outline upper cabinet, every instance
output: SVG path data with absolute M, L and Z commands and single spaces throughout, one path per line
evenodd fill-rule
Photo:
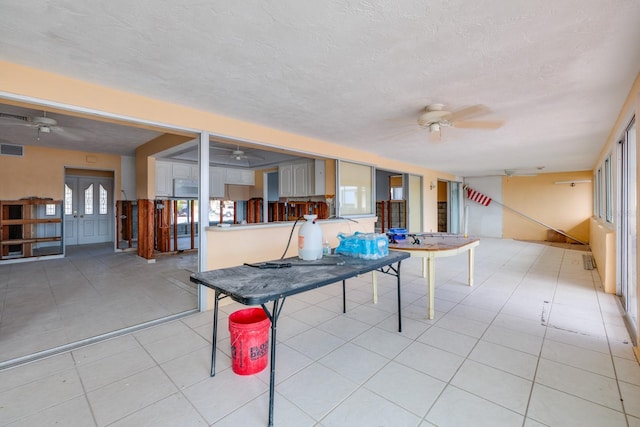
M 279 167 L 279 181 L 280 197 L 304 197 L 325 194 L 325 160 L 305 160 L 282 164 Z
M 180 181 L 181 188 L 186 184 L 198 186 L 199 170 L 197 164 L 180 163 L 158 160 L 156 162 L 156 197 L 181 197 L 174 192 L 174 183 Z M 246 186 L 255 185 L 255 174 L 254 170 L 218 167 L 209 167 L 209 197 L 221 198 L 225 197 L 225 184 L 248 185 Z
M 172 172 L 172 164 L 169 162 L 160 161 L 156 161 L 156 174 L 155 183 L 156 193 L 156 197 L 168 197 L 172 196 L 173 192 L 172 179 L 173 181 Z
M 198 165 L 181 163 L 171 163 L 172 167 L 172 175 L 174 179 L 177 178 L 198 180 L 199 174 Z
M 209 172 L 209 189 L 210 197 L 221 198 L 225 196 L 225 184 L 224 180 L 225 176 L 225 168 L 219 167 L 210 167 Z
M 184 163 L 180 163 L 157 160 L 156 163 L 156 197 L 174 197 L 174 180 L 179 179 L 191 181 L 197 186 L 198 176 L 198 165 Z
M 225 184 L 248 185 L 255 185 L 255 174 L 253 170 L 247 169 L 225 168 Z

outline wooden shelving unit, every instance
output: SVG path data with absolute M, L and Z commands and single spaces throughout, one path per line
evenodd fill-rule
M 63 254 L 63 220 L 62 201 L 46 199 L 27 199 L 23 200 L 0 201 L 0 260 L 34 257 Z
M 375 227 L 376 231 L 382 233 L 391 228 L 406 228 L 406 200 L 385 200 L 376 202 L 376 209 L 377 221 Z

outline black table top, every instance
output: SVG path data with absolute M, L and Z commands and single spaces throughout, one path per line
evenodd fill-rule
M 234 300 L 246 305 L 257 305 L 357 276 L 398 262 L 409 257 L 409 253 L 397 251 L 390 251 L 388 256 L 375 260 L 368 260 L 341 255 L 325 255 L 321 260 L 309 261 L 303 261 L 296 257 L 274 261 L 274 263 L 291 263 L 291 267 L 283 268 L 257 268 L 244 265 L 191 274 L 190 280 L 230 296 Z

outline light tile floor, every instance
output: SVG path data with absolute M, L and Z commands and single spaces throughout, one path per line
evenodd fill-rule
M 175 256 L 159 256 L 155 263 L 149 263 L 132 252 L 122 252 L 114 253 L 112 244 L 97 244 L 67 247 L 66 258 L 10 264 L 0 264 L 0 367 L 30 355 L 136 325 L 195 309 L 197 305 L 197 289 L 189 283 L 189 274 L 197 269 L 197 253 L 186 253 Z
M 398 334 L 394 279 L 379 276 L 379 304 L 372 304 L 370 275 L 347 281 L 347 314 L 341 314 L 341 288 L 339 283 L 286 299 L 278 327 L 275 411 L 275 426 L 581 426 L 640 426 L 640 370 L 624 327 L 616 297 L 603 293 L 596 270 L 583 270 L 582 252 L 511 240 L 483 239 L 476 254 L 476 286 L 466 286 L 466 255 L 436 260 L 436 319 L 427 321 L 425 282 L 420 276 L 420 259 L 403 261 L 403 332 Z M 250 376 L 238 376 L 231 371 L 227 314 L 244 307 L 235 303 L 222 307 L 216 377 L 209 377 L 212 312 L 204 312 L 0 372 L 0 426 L 264 426 L 267 422 L 269 370 Z

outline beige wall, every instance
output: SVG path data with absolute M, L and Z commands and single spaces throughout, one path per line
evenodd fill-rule
M 592 171 L 582 171 L 580 172 L 540 174 L 536 176 L 513 176 L 503 178 L 502 204 L 510 208 L 527 215 L 547 225 L 565 232 L 583 242 L 589 242 L 589 221 L 592 215 L 593 207 L 593 183 L 579 183 L 574 186 L 563 184 L 555 184 L 556 181 L 579 180 L 592 180 Z M 503 237 L 524 240 L 535 240 L 542 241 L 547 239 L 547 228 L 539 224 L 529 220 L 509 209 L 503 209 Z
M 596 267 L 602 282 L 605 292 L 610 293 L 616 293 L 616 235 L 613 229 L 604 225 L 601 221 L 591 218 L 590 223 L 590 232 L 591 238 L 590 245 L 591 251 L 595 261 Z
M 114 191 L 116 195 L 120 195 L 120 173 L 121 165 L 120 156 L 106 154 L 90 153 L 31 146 L 25 146 L 24 157 L 0 156 L 0 200 L 13 200 L 28 197 L 34 197 L 51 198 L 55 200 L 63 200 L 64 192 L 64 185 L 65 167 L 101 171 L 113 171 L 114 179 Z
M 195 135 L 189 136 L 185 136 L 169 134 L 164 134 L 140 146 L 136 150 L 136 197 L 139 199 L 155 199 L 156 188 L 155 183 L 156 164 L 154 155 L 162 151 L 182 144 L 195 138 Z
M 207 251 L 208 255 L 206 269 L 226 268 L 244 263 L 255 263 L 278 259 L 282 257 L 291 257 L 297 255 L 297 235 L 299 228 L 303 222 L 299 222 L 292 234 L 293 223 L 288 224 L 256 225 L 223 229 L 211 227 L 207 233 Z M 375 218 L 358 218 L 357 223 L 343 220 L 317 221 L 322 229 L 323 239 L 328 241 L 333 249 L 338 246 L 338 233 L 351 234 L 357 231 L 364 232 L 373 232 L 375 224 Z M 213 292 L 207 292 L 207 308 L 213 308 Z M 247 250 L 247 241 L 251 247 L 251 251 Z M 291 234 L 291 239 L 288 249 L 287 243 Z
M 242 121 L 178 105 L 112 89 L 11 63 L 0 61 L 0 91 L 41 100 L 45 103 L 49 100 L 98 112 L 102 111 L 128 118 L 160 124 L 164 127 L 173 127 L 183 129 L 201 129 L 211 133 L 253 142 L 276 148 L 289 149 L 313 156 L 342 159 L 374 165 L 383 169 L 400 171 L 423 176 L 426 183 L 439 179 L 454 180 L 454 176 L 415 165 L 394 161 L 372 153 L 349 148 L 337 144 L 289 133 Z M 426 191 L 423 198 L 424 220 L 425 229 L 437 229 L 437 213 L 436 192 Z M 151 190 L 147 187 L 138 189 L 149 194 Z M 331 176 L 330 166 L 328 162 L 327 167 L 327 176 Z

